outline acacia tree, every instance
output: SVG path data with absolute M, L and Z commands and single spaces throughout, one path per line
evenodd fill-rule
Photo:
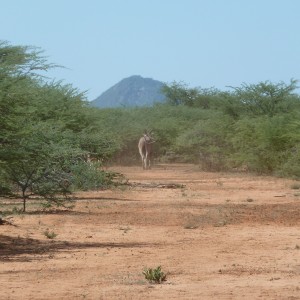
M 214 108 L 220 102 L 220 97 L 224 96 L 222 92 L 215 88 L 203 88 L 199 87 L 193 88 L 188 87 L 188 85 L 183 82 L 175 82 L 175 81 L 169 85 L 165 84 L 162 88 L 162 92 L 165 96 L 168 104 L 175 105 L 183 105 L 193 107 L 197 107 L 205 109 Z
M 240 87 L 231 87 L 234 91 L 234 96 L 238 101 L 242 110 L 248 114 L 254 116 L 265 115 L 271 117 L 277 113 L 288 112 L 292 110 L 295 105 L 299 106 L 299 96 L 293 93 L 297 88 L 297 80 L 292 79 L 289 84 L 285 84 L 284 82 L 274 83 L 267 81 L 256 84 L 244 84 Z
M 2 164 L 2 168 L 5 172 L 5 177 L 7 182 L 16 186 L 20 190 L 23 201 L 23 209 L 25 212 L 26 206 L 26 200 L 32 195 L 38 195 L 58 205 L 63 203 L 58 195 L 62 195 L 64 200 L 68 200 L 68 196 L 71 192 L 71 186 L 70 167 L 72 160 L 74 161 L 76 157 L 81 155 L 83 151 L 70 139 L 74 135 L 70 132 L 61 132 L 59 127 L 51 126 L 49 122 L 40 122 L 33 124 L 27 124 L 24 129 L 20 131 L 17 141 L 9 147 L 9 156 Z M 18 194 L 18 190 L 13 189 L 14 196 Z
M 59 206 L 76 187 L 79 178 L 85 176 L 86 172 L 93 172 L 93 186 L 98 187 L 108 184 L 112 179 L 111 174 L 105 175 L 104 171 L 94 168 L 83 161 L 88 151 L 85 147 L 83 136 L 87 139 L 89 135 L 98 130 L 89 117 L 90 112 L 86 103 L 84 94 L 69 85 L 64 85 L 60 82 L 46 82 L 39 73 L 54 66 L 47 63 L 39 51 L 31 48 L 10 46 L 1 42 L 0 47 L 0 147 L 0 192 L 3 194 L 12 193 L 16 196 L 20 190 L 25 210 L 27 200 L 32 194 L 40 196 Z M 114 143 L 110 141 L 110 151 L 114 151 Z M 102 152 L 101 147 L 97 149 L 99 156 Z M 93 135 L 92 139 L 96 142 L 97 138 Z M 105 157 L 109 151 L 105 148 Z M 82 164 L 82 169 L 77 167 Z M 109 142 L 109 136 L 106 137 Z

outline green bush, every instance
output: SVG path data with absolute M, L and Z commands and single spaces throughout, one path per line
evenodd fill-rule
M 154 269 L 150 268 L 145 268 L 143 272 L 145 279 L 152 283 L 156 283 L 160 284 L 164 281 L 166 281 L 166 274 L 161 270 L 161 266 L 158 266 L 158 267 Z

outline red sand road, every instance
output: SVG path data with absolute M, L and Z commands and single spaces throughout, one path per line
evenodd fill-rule
M 78 193 L 73 211 L 59 211 L 44 213 L 34 211 L 25 215 L 14 215 L 9 224 L 0 226 L 0 299 L 209 299 L 300 299 L 300 191 L 296 190 L 297 182 L 292 180 L 235 173 L 202 173 L 197 166 L 185 164 L 156 165 L 152 170 L 145 171 L 138 167 L 117 167 L 111 168 L 126 175 L 129 185 L 119 189 Z M 158 266 L 167 274 L 167 280 L 162 284 L 149 284 L 142 274 L 143 269 Z M 54 239 L 48 239 L 44 233 L 47 229 L 58 234 Z

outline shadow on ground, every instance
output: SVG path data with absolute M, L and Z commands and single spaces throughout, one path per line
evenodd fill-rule
M 16 261 L 23 262 L 44 259 L 45 257 L 40 255 L 47 255 L 52 254 L 59 251 L 64 251 L 93 248 L 137 248 L 144 247 L 149 245 L 145 243 L 100 243 L 86 242 L 82 243 L 62 241 L 48 240 L 40 240 L 28 238 L 18 237 L 14 238 L 10 236 L 4 235 L 0 235 L 0 261 Z

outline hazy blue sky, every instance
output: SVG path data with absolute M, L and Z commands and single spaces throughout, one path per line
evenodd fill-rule
M 65 66 L 67 69 L 51 71 L 48 75 L 55 79 L 70 83 L 81 91 L 87 90 L 87 99 L 92 100 L 123 78 L 133 75 L 148 77 L 168 83 L 181 80 L 191 87 L 215 87 L 223 90 L 227 86 L 239 86 L 243 83 L 256 83 L 267 80 L 274 82 L 283 81 L 287 83 L 292 79 L 300 79 L 300 0 L 84 0 L 0 0 L 0 39 L 8 42 L 13 45 L 32 45 L 43 49 L 50 62 Z

